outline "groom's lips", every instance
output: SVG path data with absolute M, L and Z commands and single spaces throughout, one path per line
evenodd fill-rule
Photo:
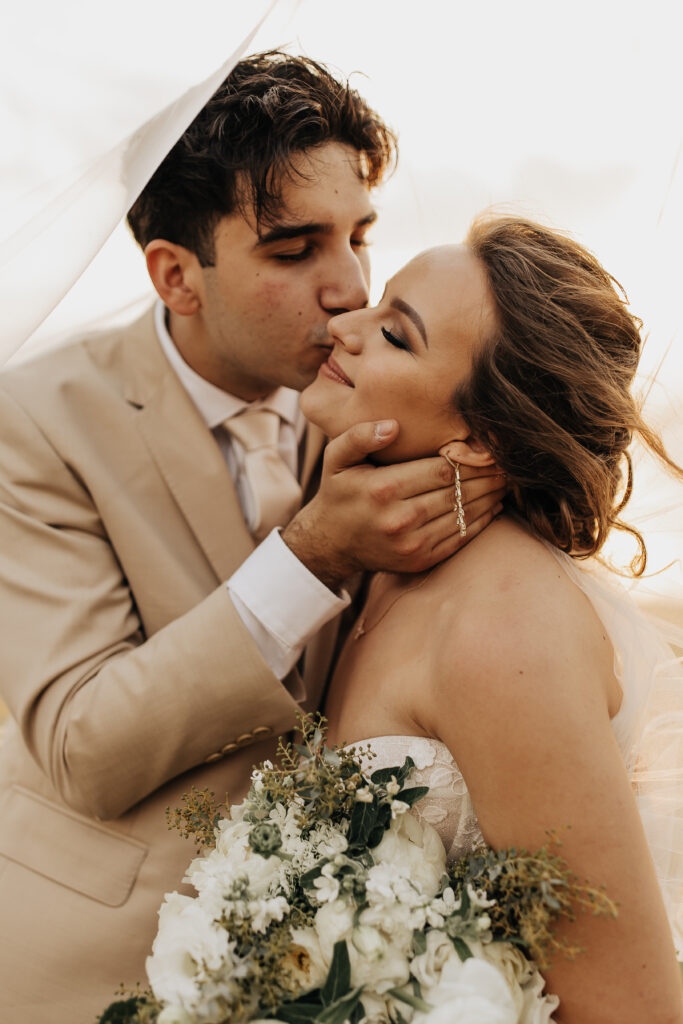
M 321 370 L 329 378 L 352 388 L 354 387 L 353 383 L 344 372 L 334 358 L 330 355 L 325 363 L 322 363 Z

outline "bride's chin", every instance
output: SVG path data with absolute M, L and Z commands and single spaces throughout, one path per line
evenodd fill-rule
M 325 402 L 323 398 L 316 395 L 317 389 L 315 381 L 301 392 L 299 404 L 302 412 L 308 421 L 321 429 L 328 438 L 334 438 L 344 431 L 339 426 L 338 419 L 330 408 L 329 402 Z

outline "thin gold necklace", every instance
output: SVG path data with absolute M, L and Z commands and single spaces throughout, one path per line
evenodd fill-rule
M 354 641 L 358 640 L 377 627 L 400 599 L 410 593 L 419 590 L 427 580 L 432 569 L 427 570 L 422 580 L 413 586 L 400 591 L 390 604 L 373 624 L 366 626 L 367 618 L 365 614 L 362 615 L 352 635 Z

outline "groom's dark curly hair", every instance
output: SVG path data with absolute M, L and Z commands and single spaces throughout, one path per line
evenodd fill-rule
M 278 212 L 282 182 L 293 173 L 292 156 L 328 142 L 347 144 L 360 153 L 359 172 L 371 187 L 379 183 L 396 162 L 396 135 L 346 82 L 337 80 L 323 65 L 308 58 L 271 51 L 240 60 L 161 163 L 128 213 L 128 222 L 138 243 L 144 248 L 152 239 L 162 238 L 195 252 L 202 266 L 212 266 L 215 258 L 214 235 L 219 219 L 235 211 L 254 213 L 259 227 Z

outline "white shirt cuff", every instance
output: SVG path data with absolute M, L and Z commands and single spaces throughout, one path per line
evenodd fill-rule
M 298 560 L 275 529 L 261 543 L 226 583 L 237 612 L 252 636 L 265 660 L 279 679 L 284 679 L 295 666 L 305 646 L 325 624 L 343 611 L 351 603 L 348 593 L 342 590 L 340 595 L 334 594 Z M 296 699 L 303 699 L 304 695 L 295 694 Z

